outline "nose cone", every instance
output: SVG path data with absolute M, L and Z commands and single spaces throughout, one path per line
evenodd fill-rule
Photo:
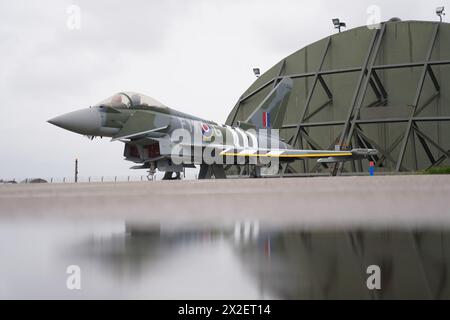
M 95 108 L 86 108 L 59 116 L 52 119 L 48 120 L 48 122 L 54 125 L 73 132 L 85 135 L 97 135 L 101 127 L 102 122 L 100 112 Z

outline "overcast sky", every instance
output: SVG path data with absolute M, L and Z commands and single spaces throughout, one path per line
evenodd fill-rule
M 368 19 L 367 8 L 374 4 L 380 7 L 382 21 L 395 16 L 407 20 L 436 20 L 435 7 L 442 5 L 450 6 L 450 0 L 426 1 L 357 1 L 279 0 L 217 1 L 213 0 L 133 1 L 35 1 L 0 1 L 0 91 L 1 95 L 0 156 L 0 179 L 34 177 L 68 177 L 73 175 L 73 161 L 77 156 L 80 160 L 80 176 L 116 176 L 139 175 L 145 172 L 129 170 L 132 163 L 122 160 L 123 144 L 106 139 L 90 141 L 84 137 L 50 125 L 46 121 L 55 116 L 92 105 L 119 91 L 137 91 L 153 97 L 167 105 L 178 110 L 223 123 L 239 97 L 254 81 L 252 67 L 260 67 L 263 72 L 288 55 L 334 32 L 331 22 L 332 17 L 339 17 L 347 23 L 348 29 L 366 24 Z M 73 4 L 80 8 L 80 29 L 68 28 L 69 9 Z

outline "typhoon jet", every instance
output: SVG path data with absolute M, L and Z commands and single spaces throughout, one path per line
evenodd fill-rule
M 90 137 L 110 137 L 112 141 L 120 141 L 125 144 L 124 151 L 124 158 L 135 163 L 132 169 L 148 169 L 149 179 L 153 177 L 157 170 L 165 172 L 164 179 L 177 179 L 185 168 L 194 168 L 200 165 L 199 179 L 212 178 L 226 178 L 224 167 L 228 165 L 248 166 L 255 177 L 260 177 L 265 172 L 276 174 L 283 165 L 296 160 L 312 158 L 329 163 L 368 158 L 378 153 L 375 149 L 329 150 L 301 150 L 293 148 L 279 137 L 278 130 L 282 125 L 293 84 L 293 79 L 286 77 L 280 81 L 253 112 L 243 121 L 238 122 L 236 126 L 223 125 L 175 110 L 150 97 L 138 93 L 128 92 L 121 92 L 93 106 L 56 117 L 47 122 L 67 130 Z

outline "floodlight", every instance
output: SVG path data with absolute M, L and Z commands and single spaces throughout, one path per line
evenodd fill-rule
M 257 78 L 258 77 L 260 76 L 260 69 L 258 68 L 253 68 L 253 72 Z
M 446 15 L 445 14 L 444 11 L 445 10 L 444 6 L 440 6 L 442 7 L 437 7 L 436 10 L 436 15 L 439 16 L 440 20 L 441 23 L 442 21 L 442 16 Z
M 332 19 L 333 24 L 336 30 L 337 28 L 340 33 L 341 31 L 341 27 L 346 27 L 346 23 L 344 22 L 340 22 L 340 19 L 339 18 L 336 18 Z

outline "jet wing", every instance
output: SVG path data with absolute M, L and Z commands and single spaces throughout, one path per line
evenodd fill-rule
M 223 150 L 220 155 L 224 156 L 243 157 L 272 158 L 276 158 L 288 160 L 291 159 L 319 159 L 319 162 L 335 162 L 367 158 L 378 154 L 378 151 L 374 149 L 353 149 L 349 151 L 321 150 L 308 150 L 286 149 L 266 149 L 244 148 L 231 148 Z

